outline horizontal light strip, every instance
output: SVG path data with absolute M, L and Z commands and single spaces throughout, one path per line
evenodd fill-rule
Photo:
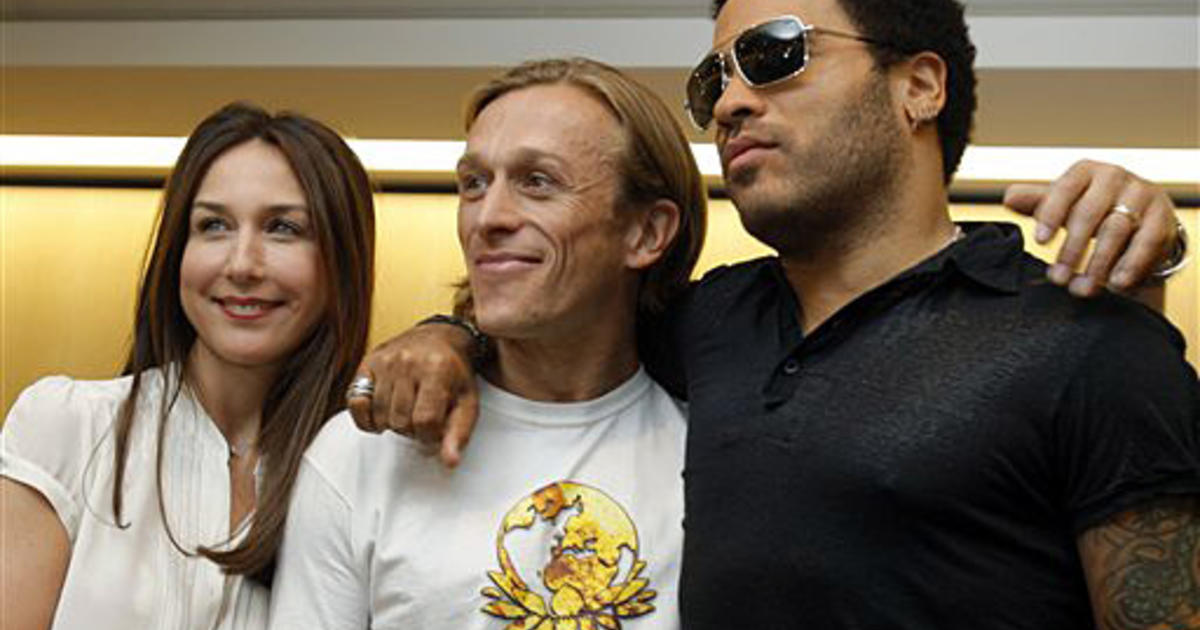
M 181 137 L 137 137 L 22 135 L 0 135 L 0 167 L 95 168 L 127 168 L 168 169 L 172 167 L 187 140 Z M 464 151 L 465 143 L 460 141 L 349 140 L 350 145 L 370 171 L 454 172 L 457 161 Z
M 137 137 L 21 135 L 0 135 L 0 166 L 7 167 L 19 166 L 36 167 L 76 167 L 87 168 L 104 167 L 127 168 L 170 168 L 182 149 L 185 139 L 176 137 Z
M 956 178 L 962 180 L 1007 181 L 1030 180 L 1051 180 L 1062 174 L 1075 162 L 1085 159 L 1117 164 L 1144 178 L 1161 183 L 1200 183 L 1200 149 L 1088 148 L 1016 147 L 992 146 L 970 146 L 965 154 Z
M 1143 177 L 1161 183 L 1200 183 L 1200 149 L 1135 149 L 972 146 L 968 149 L 957 177 L 959 181 L 984 181 L 1051 180 L 1063 173 L 1071 164 L 1082 159 L 1092 159 L 1121 165 Z M 127 168 L 170 169 L 186 140 L 176 137 L 114 137 L 90 136 L 0 135 L 0 167 L 51 168 Z M 369 171 L 377 172 L 452 173 L 466 145 L 460 141 L 444 141 L 353 139 L 349 142 Z M 692 144 L 701 172 L 708 176 L 720 176 L 720 162 L 713 144 Z
M 452 173 L 456 171 L 458 161 L 465 151 L 466 142 L 459 141 L 378 140 L 371 139 L 353 140 L 348 142 L 368 170 L 389 172 L 439 172 Z

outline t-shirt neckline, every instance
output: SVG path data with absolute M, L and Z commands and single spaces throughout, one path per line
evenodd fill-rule
M 652 381 L 640 365 L 634 375 L 610 391 L 596 398 L 584 401 L 556 403 L 530 400 L 506 391 L 490 383 L 481 377 L 477 378 L 481 409 L 490 414 L 495 414 L 522 424 L 550 428 L 576 427 L 591 424 L 608 418 L 634 403 L 651 387 Z

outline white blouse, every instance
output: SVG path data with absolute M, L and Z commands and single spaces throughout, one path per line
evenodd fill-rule
M 112 508 L 114 422 L 132 381 L 129 377 L 106 381 L 78 381 L 63 377 L 44 378 L 23 392 L 9 413 L 0 437 L 0 475 L 34 488 L 51 503 L 69 536 L 72 549 L 69 565 L 54 620 L 54 629 L 127 630 L 134 628 L 205 630 L 261 629 L 267 625 L 269 590 L 240 576 L 226 576 L 216 564 L 200 556 L 186 556 L 173 546 L 160 514 L 155 475 L 157 431 L 163 379 L 160 371 L 146 372 L 128 449 L 122 517 L 126 528 L 115 526 Z M 203 546 L 229 545 L 230 483 L 227 443 L 218 428 L 184 387 L 170 414 L 164 441 L 162 477 L 165 513 L 175 540 L 187 551 Z

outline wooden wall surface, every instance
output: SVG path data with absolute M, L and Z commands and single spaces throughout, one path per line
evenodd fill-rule
M 0 394 L 6 411 L 21 390 L 43 375 L 66 374 L 82 378 L 107 378 L 118 372 L 128 341 L 136 283 L 159 198 L 158 190 L 21 187 L 0 187 L 0 368 L 4 371 Z M 450 194 L 381 194 L 378 199 L 377 297 L 371 335 L 376 342 L 406 328 L 425 315 L 448 310 L 452 284 L 463 272 L 454 230 L 455 198 Z M 766 249 L 746 235 L 728 201 L 715 201 L 711 208 L 709 236 L 699 270 L 767 253 Z M 1165 313 L 1189 338 L 1189 361 L 1200 366 L 1200 267 L 1195 264 L 1167 285 Z M 1002 208 L 985 206 L 960 206 L 953 208 L 957 219 L 1018 220 Z M 1200 213 L 1192 209 L 1183 213 L 1191 234 L 1200 235 Z M 1047 249 L 1035 248 L 1035 253 L 1047 257 Z M 1028 234 L 1029 222 L 1020 221 Z

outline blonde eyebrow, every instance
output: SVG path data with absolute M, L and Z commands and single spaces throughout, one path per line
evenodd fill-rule
M 514 163 L 524 165 L 528 165 L 543 160 L 551 162 L 560 169 L 566 166 L 566 161 L 554 154 L 535 148 L 523 147 L 516 150 Z M 477 153 L 471 152 L 463 155 L 456 164 L 456 170 L 467 168 L 481 168 L 482 165 Z

